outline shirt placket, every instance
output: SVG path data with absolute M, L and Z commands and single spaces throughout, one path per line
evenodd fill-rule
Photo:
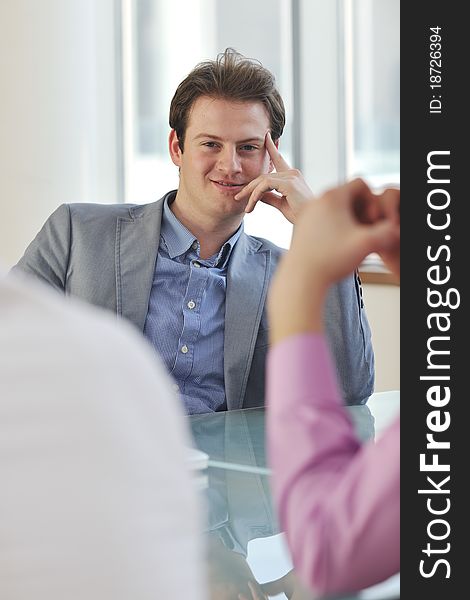
M 199 260 L 191 258 L 189 265 L 189 276 L 188 283 L 182 306 L 183 316 L 183 328 L 179 341 L 174 373 L 180 385 L 181 392 L 185 393 L 186 382 L 192 373 L 194 366 L 194 353 L 200 331 L 201 319 L 201 305 L 205 290 L 207 286 L 209 277 L 209 270 L 203 266 Z

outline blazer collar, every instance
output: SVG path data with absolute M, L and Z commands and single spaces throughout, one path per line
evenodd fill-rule
M 269 250 L 261 250 L 261 242 L 247 235 L 243 232 L 234 249 L 228 269 L 227 280 L 225 319 L 224 354 L 224 374 L 227 409 L 236 409 L 242 406 L 249 374 L 260 322 L 264 307 L 269 281 L 269 277 L 271 254 Z
M 153 280 L 159 243 L 163 204 L 164 200 L 177 192 L 171 191 L 158 201 L 150 204 L 129 207 L 129 217 L 117 219 L 115 258 L 117 301 L 117 313 L 127 318 L 143 331 L 147 314 L 149 298 Z

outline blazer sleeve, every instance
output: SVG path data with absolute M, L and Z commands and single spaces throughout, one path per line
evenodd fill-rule
M 374 391 L 374 355 L 371 339 L 371 333 L 364 306 L 360 281 L 358 275 L 354 273 L 334 285 L 329 291 L 325 305 L 324 319 L 326 332 L 330 350 L 333 356 L 343 399 L 347 405 L 363 404 Z
M 13 271 L 22 272 L 27 275 L 35 277 L 59 291 L 65 292 L 66 278 L 70 255 L 71 237 L 71 226 L 70 207 L 64 203 L 56 209 L 47 220 L 37 235 L 27 248 L 23 256 L 17 264 L 13 267 Z

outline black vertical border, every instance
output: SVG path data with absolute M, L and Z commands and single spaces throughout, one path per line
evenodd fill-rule
M 466 147 L 470 134 L 467 97 L 470 29 L 462 10 L 463 3 L 429 0 L 422 3 L 401 3 L 401 221 L 402 225 L 401 260 L 401 542 L 401 598 L 452 599 L 468 596 L 466 536 L 469 528 L 466 514 L 470 509 L 466 489 L 470 471 L 466 458 L 469 454 L 470 433 L 464 412 L 470 401 L 470 379 L 464 377 L 470 370 L 469 317 L 465 319 L 470 257 L 470 220 L 466 216 L 470 193 L 466 179 L 470 154 Z M 449 365 L 450 382 L 439 382 L 450 387 L 450 403 L 440 410 L 450 412 L 450 428 L 434 437 L 451 443 L 450 449 L 439 451 L 439 463 L 450 463 L 450 472 L 424 473 L 420 471 L 419 455 L 426 451 L 427 416 L 434 408 L 429 405 L 426 395 L 428 388 L 439 383 L 420 380 L 420 376 L 427 374 L 427 343 L 431 335 L 440 335 L 436 328 L 428 329 L 427 318 L 431 312 L 448 312 L 451 323 L 448 333 L 449 342 L 440 344 L 451 352 L 440 362 Z M 438 186 L 427 182 L 428 152 L 449 149 L 450 155 L 439 160 L 450 165 L 449 184 Z M 430 27 L 440 27 L 442 88 L 430 89 Z M 440 289 L 443 295 L 452 287 L 459 292 L 460 306 L 454 309 L 444 307 L 430 308 L 427 299 L 428 288 Z M 437 212 L 428 207 L 428 194 L 433 187 L 446 189 L 451 199 L 448 209 Z M 439 542 L 428 537 L 428 528 L 431 521 L 439 518 L 446 519 L 450 526 L 450 535 Z M 432 488 L 425 479 L 429 474 L 437 483 L 450 474 L 449 494 L 418 494 L 418 490 Z M 432 285 L 428 278 L 428 268 L 438 263 L 444 273 L 446 266 L 451 270 L 448 284 Z M 431 212 L 443 219 L 446 211 L 452 220 L 445 231 L 434 231 L 427 225 L 427 215 Z M 451 501 L 449 512 L 442 515 L 431 515 L 427 507 L 428 497 L 436 508 L 446 506 L 445 497 Z M 429 245 L 435 251 L 443 245 L 449 246 L 450 256 L 443 250 L 436 262 L 430 262 L 426 254 Z M 430 101 L 439 98 L 442 103 L 441 113 L 430 113 Z M 437 535 L 444 535 L 447 526 L 436 524 L 430 530 Z M 424 554 L 428 541 L 434 550 L 443 551 L 450 543 L 449 552 Z M 434 574 L 426 579 L 420 573 L 420 560 L 425 560 L 423 569 L 429 574 L 435 568 Z M 436 564 L 439 559 L 448 560 L 451 577 L 445 563 Z

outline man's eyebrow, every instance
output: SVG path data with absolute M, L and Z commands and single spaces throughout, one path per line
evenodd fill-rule
M 223 141 L 223 138 L 220 137 L 209 133 L 201 133 L 197 135 L 196 135 L 194 139 L 196 140 L 204 138 L 207 138 L 212 139 L 218 141 Z M 237 144 L 245 144 L 251 142 L 255 142 L 259 144 L 264 144 L 264 138 L 258 137 L 253 137 L 242 140 L 238 140 Z

